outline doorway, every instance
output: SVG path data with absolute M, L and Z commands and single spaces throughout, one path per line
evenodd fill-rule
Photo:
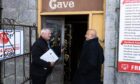
M 85 39 L 85 34 L 88 27 L 88 15 L 67 15 L 69 16 L 65 16 L 65 47 L 64 58 L 65 56 L 64 63 L 65 63 L 64 68 L 64 77 L 65 81 L 64 81 L 65 83 L 63 84 L 67 84 L 67 82 L 71 82 L 71 81 L 73 78 L 78 66 L 79 62 L 80 55 L 83 43 Z
M 42 19 L 42 28 L 44 28 L 49 27 L 53 29 L 53 37 L 52 44 L 55 46 L 59 46 L 57 45 L 61 44 L 61 48 L 63 47 L 65 48 L 64 53 L 61 54 L 61 56 L 64 60 L 63 59 L 63 64 L 62 62 L 56 65 L 57 66 L 53 69 L 56 70 L 58 71 L 54 71 L 51 75 L 59 74 L 59 77 L 57 77 L 57 80 L 64 80 L 60 82 L 61 81 L 56 82 L 59 84 L 71 84 L 71 82 L 77 69 L 79 62 L 80 55 L 83 43 L 85 39 L 85 34 L 88 27 L 88 15 L 63 15 L 55 16 L 49 15 L 51 16 L 43 16 Z M 53 82 L 50 77 L 49 81 Z M 61 38 L 61 40 L 59 39 L 57 38 Z

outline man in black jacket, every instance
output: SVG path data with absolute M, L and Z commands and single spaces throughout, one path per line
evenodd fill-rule
M 40 36 L 37 40 L 33 45 L 32 48 L 32 61 L 30 71 L 31 81 L 32 79 L 32 84 L 44 84 L 46 83 L 46 79 L 49 74 L 51 73 L 52 69 L 53 65 L 54 67 L 54 62 L 47 62 L 40 59 L 41 55 L 43 55 L 49 48 L 50 47 L 48 41 L 49 43 L 49 41 L 51 37 L 51 33 L 52 33 L 50 29 L 48 28 L 44 29 L 41 30 L 41 34 Z
M 100 78 L 101 74 L 101 65 L 103 64 L 104 60 L 103 50 L 101 46 L 98 41 L 98 39 L 96 35 L 96 31 L 92 29 L 88 30 L 85 36 L 86 38 L 86 40 L 83 46 L 83 48 L 80 59 L 80 63 L 74 78 L 72 84 L 101 84 Z

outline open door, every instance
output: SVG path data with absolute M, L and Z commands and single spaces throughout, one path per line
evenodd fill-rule
M 42 17 L 42 28 L 51 28 L 53 30 L 51 42 L 51 46 L 54 47 L 60 47 L 59 50 L 64 46 L 64 18 L 58 17 L 52 16 L 54 17 L 50 16 L 46 16 Z M 47 84 L 54 84 L 52 83 L 57 82 L 57 84 L 65 84 L 63 83 L 64 75 L 64 68 L 63 57 L 63 53 L 61 53 L 59 61 L 57 62 L 54 68 L 52 73 L 51 74 L 47 79 Z
M 47 79 L 47 84 L 55 84 L 57 81 L 57 84 L 70 84 L 76 72 L 77 68 L 79 64 L 79 60 L 82 47 L 83 43 L 85 39 L 85 34 L 88 27 L 88 15 L 70 15 L 60 16 L 56 16 L 50 15 L 52 16 L 43 16 L 42 19 L 42 28 L 52 28 L 53 32 L 51 42 L 53 47 L 58 46 L 62 47 L 61 48 L 65 46 L 65 48 L 64 53 L 61 53 L 61 56 L 59 61 L 55 66 L 51 75 Z

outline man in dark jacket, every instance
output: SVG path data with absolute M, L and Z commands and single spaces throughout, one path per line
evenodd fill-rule
M 46 79 L 49 74 L 51 73 L 52 69 L 53 65 L 54 67 L 54 62 L 47 62 L 40 59 L 41 55 L 43 55 L 49 48 L 50 47 L 48 41 L 49 43 L 49 41 L 51 37 L 51 33 L 52 33 L 50 29 L 46 28 L 47 29 L 42 29 L 41 34 L 39 39 L 37 39 L 37 41 L 33 44 L 32 49 L 32 61 L 30 70 L 30 74 L 32 82 L 32 84 L 44 84 L 46 83 Z
M 83 48 L 80 59 L 80 63 L 74 78 L 72 84 L 101 84 L 100 77 L 101 79 L 100 75 L 101 77 L 101 65 L 103 64 L 104 60 L 103 50 L 101 46 L 98 41 L 98 39 L 96 35 L 96 31 L 92 29 L 88 30 L 85 36 L 86 38 L 86 40 L 83 46 Z

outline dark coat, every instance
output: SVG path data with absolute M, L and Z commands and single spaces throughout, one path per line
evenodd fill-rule
M 98 38 L 95 38 L 88 41 L 85 41 L 80 59 L 80 63 L 75 76 L 73 80 L 72 84 L 100 84 L 101 69 L 101 65 L 103 62 L 104 61 L 103 50 L 98 41 Z
M 42 55 L 49 49 L 48 46 L 47 42 L 42 38 L 41 37 L 38 39 L 37 40 L 33 45 L 32 48 L 32 61 L 30 71 L 31 78 L 34 77 L 46 77 L 50 72 L 51 74 L 52 68 L 53 67 L 51 67 L 49 62 L 44 61 L 40 59 L 41 55 Z

